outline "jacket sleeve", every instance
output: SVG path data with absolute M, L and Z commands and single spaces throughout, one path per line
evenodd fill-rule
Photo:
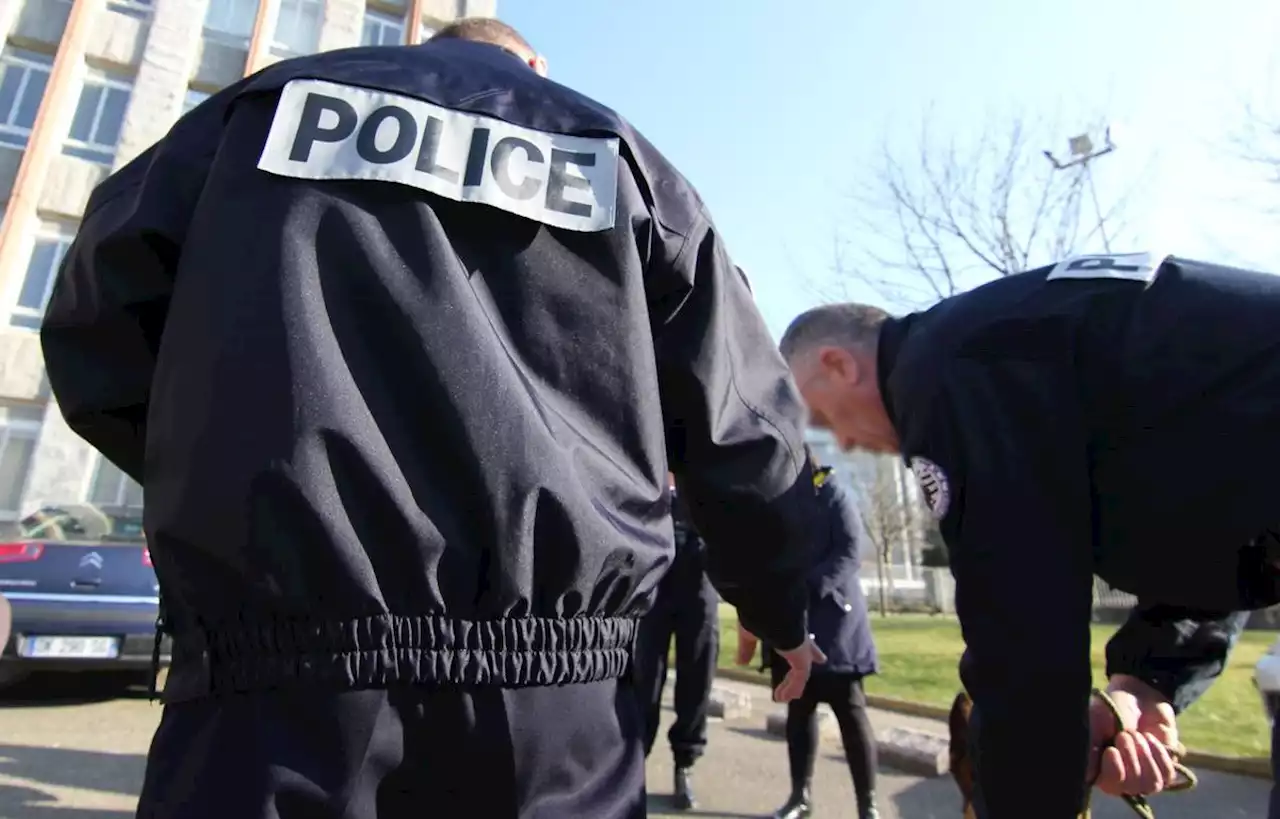
M 707 542 L 707 574 L 724 599 L 736 607 L 743 626 L 773 646 L 789 650 L 803 643 L 807 632 L 807 575 L 811 545 L 808 530 L 817 510 L 811 471 L 803 451 L 803 431 L 806 417 L 788 369 L 766 327 L 744 280 L 705 215 L 692 229 L 669 242 L 671 250 L 651 294 L 659 381 L 671 464 L 697 530 Z
M 810 588 L 818 598 L 830 597 L 852 577 L 856 578 L 859 567 L 859 546 L 863 531 L 860 514 L 855 503 L 848 493 L 828 481 L 817 492 L 824 520 L 814 533 L 816 541 L 825 541 L 826 550 L 810 571 L 809 576 Z
M 1131 612 L 1127 620 L 1108 642 L 1106 654 L 1108 676 L 1123 674 L 1135 677 L 1150 685 L 1166 697 L 1178 713 L 1192 705 L 1225 669 L 1228 659 L 1249 616 L 1248 612 L 1221 614 L 1198 612 L 1171 606 L 1138 604 Z
M 142 483 L 148 399 L 187 224 L 204 182 L 208 162 L 217 143 L 222 110 L 230 96 L 226 90 L 185 117 L 167 137 L 104 181 L 91 195 L 79 231 L 61 266 L 40 332 L 49 385 L 69 426 L 133 479 Z
M 974 702 L 973 742 L 977 784 L 976 806 L 981 819 L 1022 819 L 1031 804 L 1040 819 L 1076 819 L 1083 801 L 1089 738 L 1087 713 L 1091 687 L 1090 634 L 1092 592 L 1091 501 L 1083 427 L 1073 396 L 1046 383 L 1043 373 L 1052 369 L 1033 361 L 987 364 L 962 359 L 950 365 L 945 388 L 924 410 L 932 414 L 905 438 L 906 452 L 927 501 L 940 522 L 956 583 L 956 603 L 966 647 L 960 674 Z

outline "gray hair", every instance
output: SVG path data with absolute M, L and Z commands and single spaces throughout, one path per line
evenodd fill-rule
M 884 323 L 891 315 L 879 307 L 853 303 L 838 303 L 812 308 L 795 318 L 785 332 L 779 346 L 783 357 L 789 361 L 795 357 L 821 346 L 830 346 L 871 351 L 876 348 L 879 332 Z

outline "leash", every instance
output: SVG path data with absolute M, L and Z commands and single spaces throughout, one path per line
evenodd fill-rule
M 1187 754 L 1186 747 L 1180 743 L 1168 749 L 1174 761 L 1174 768 L 1178 778 L 1163 790 L 1170 792 L 1188 791 L 1198 785 L 1198 779 L 1195 773 L 1178 760 Z M 1154 810 L 1142 795 L 1123 795 L 1122 798 L 1141 819 L 1155 819 Z M 1106 704 L 1115 719 L 1118 734 L 1124 730 L 1123 722 L 1118 707 L 1112 698 L 1102 690 L 1094 689 L 1091 694 Z M 1090 804 L 1093 790 L 1092 782 L 1085 798 L 1084 809 L 1079 819 L 1090 819 Z

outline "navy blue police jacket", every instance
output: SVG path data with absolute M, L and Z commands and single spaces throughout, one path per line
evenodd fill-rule
M 1227 613 L 1276 603 L 1276 586 L 1259 549 L 1242 548 L 1278 521 L 1273 465 L 1280 449 L 1280 277 L 1150 253 L 1075 259 L 999 280 L 883 326 L 880 338 L 878 377 L 903 449 L 948 544 L 966 650 L 960 674 L 974 700 L 980 817 L 994 819 L 1027 816 L 1074 818 L 1080 807 L 1087 760 L 1092 580 L 1095 574 L 1142 602 L 1108 649 L 1108 672 L 1137 673 L 1184 705 L 1223 666 L 1240 621 Z
M 355 687 L 407 683 L 546 685 L 618 678 L 628 665 L 637 622 L 672 556 L 668 461 L 698 527 L 709 539 L 709 575 L 753 630 L 781 644 L 800 645 L 806 633 L 805 577 L 813 493 L 802 445 L 803 410 L 785 364 L 696 192 L 651 144 L 610 108 L 546 79 L 503 48 L 440 39 L 415 47 L 366 47 L 329 52 L 278 63 L 219 93 L 180 120 L 165 138 L 98 186 L 59 275 L 41 334 L 50 383 L 69 425 L 146 488 L 145 520 L 175 652 L 165 696 L 170 701 L 300 683 Z
M 865 676 L 877 672 L 877 657 L 859 574 L 864 531 L 856 502 L 836 481 L 830 467 L 825 467 L 817 471 L 818 517 L 813 526 L 815 549 L 808 577 L 810 595 L 809 622 L 814 641 L 827 657 L 827 662 L 814 667 L 814 673 L 839 673 Z

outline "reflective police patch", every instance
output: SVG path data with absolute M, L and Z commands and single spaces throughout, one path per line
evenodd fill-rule
M 368 180 L 406 184 L 460 202 L 483 203 L 552 226 L 583 232 L 599 232 L 613 227 L 616 218 L 619 147 L 618 138 L 578 137 L 537 131 L 476 114 L 452 110 L 403 95 L 315 80 L 291 80 L 284 88 L 257 168 L 280 176 L 319 180 Z
M 1167 256 L 1147 252 L 1140 253 L 1093 255 L 1078 256 L 1061 262 L 1054 267 L 1046 277 L 1046 281 L 1061 279 L 1099 279 L 1106 278 L 1152 282 Z
M 925 457 L 913 457 L 910 462 L 910 468 L 917 480 L 927 506 L 936 520 L 942 520 L 948 512 L 951 496 L 948 478 L 940 466 Z

